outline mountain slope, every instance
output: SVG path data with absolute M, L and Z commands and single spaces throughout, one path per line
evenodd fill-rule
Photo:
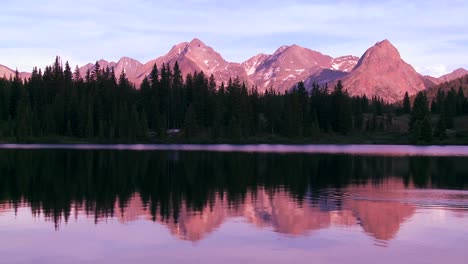
M 255 57 L 242 64 L 246 67 L 248 65 L 255 65 L 255 67 L 247 67 L 252 82 L 256 84 L 260 90 L 264 90 L 272 86 L 277 90 L 282 92 L 289 89 L 298 82 L 305 79 L 324 68 L 327 68 L 332 65 L 333 58 L 322 54 L 318 52 L 295 45 L 290 46 L 285 46 L 281 47 L 272 55 L 267 56 L 263 55 Z
M 15 75 L 15 71 L 5 66 L 0 64 L 0 78 L 5 78 L 9 79 L 11 77 L 12 79 Z M 25 79 L 29 78 L 31 74 L 26 72 L 20 72 L 19 75 L 21 79 Z
M 437 79 L 441 82 L 440 83 L 451 81 L 462 77 L 468 74 L 468 71 L 462 68 L 459 68 L 448 74 L 442 76 Z
M 142 77 L 140 81 L 140 76 L 143 65 L 138 61 L 134 59 L 127 57 L 123 57 L 117 62 L 109 62 L 105 60 L 99 60 L 98 62 L 102 70 L 106 68 L 106 67 L 113 68 L 117 79 L 124 70 L 126 75 L 130 82 L 134 83 L 138 88 L 143 78 Z M 80 68 L 80 73 L 82 77 L 86 76 L 88 68 L 91 72 L 95 66 L 95 64 L 89 63 L 88 64 Z
M 7 67 L 2 65 L 0 65 L 0 77 L 4 77 L 9 78 L 10 76 L 14 76 L 15 72 Z
M 412 66 L 402 60 L 398 51 L 387 39 L 377 43 L 365 52 L 354 69 L 348 75 L 343 78 L 343 83 L 345 88 L 352 95 L 357 95 L 378 96 L 389 102 L 395 102 L 402 99 L 405 93 L 414 94 L 426 88 L 422 76 L 417 73 Z
M 252 76 L 257 70 L 264 61 L 271 57 L 271 55 L 263 54 L 265 53 L 261 53 L 259 54 L 254 56 L 241 64 L 244 68 L 249 76 Z
M 267 89 L 272 86 L 276 90 L 283 92 L 288 90 L 300 81 L 305 81 L 309 83 L 315 82 L 322 83 L 333 81 L 344 76 L 353 69 L 357 63 L 359 58 L 352 56 L 344 56 L 336 58 L 296 45 L 290 46 L 283 46 L 277 49 L 273 55 L 259 54 L 241 64 L 245 69 L 253 83 L 256 84 L 261 91 Z
M 451 90 L 453 88 L 457 93 L 460 87 L 463 89 L 465 95 L 468 95 L 468 74 L 467 74 L 462 77 L 438 84 L 438 85 L 431 87 L 426 90 L 427 96 L 430 100 L 436 96 L 439 89 L 442 91 L 447 92 Z
M 349 56 L 344 56 L 338 57 L 333 59 L 331 68 L 329 69 L 334 70 L 348 73 L 352 71 L 357 64 L 359 60 L 359 57 L 348 55 Z
M 234 63 L 228 62 L 217 52 L 212 48 L 206 45 L 200 40 L 195 38 L 190 42 L 184 42 L 174 46 L 167 54 L 145 64 L 140 74 L 140 81 L 144 78 L 145 74 L 149 74 L 155 62 L 159 69 L 163 63 L 168 64 L 172 67 L 178 61 L 180 69 L 184 76 L 188 73 L 203 71 L 207 76 L 213 74 L 218 84 L 222 82 L 227 82 L 231 78 L 239 77 L 240 80 L 248 83 L 249 79 L 245 70 L 239 63 Z

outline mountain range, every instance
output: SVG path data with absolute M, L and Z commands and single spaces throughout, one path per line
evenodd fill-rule
M 333 85 L 338 80 L 342 80 L 345 89 L 352 95 L 378 96 L 389 102 L 401 101 L 406 91 L 411 95 L 441 83 L 455 79 L 468 74 L 466 69 L 458 69 L 453 72 L 438 78 L 421 75 L 410 65 L 403 60 L 398 51 L 388 40 L 384 40 L 371 47 L 359 58 L 355 56 L 349 55 L 334 58 L 316 51 L 296 45 L 279 47 L 273 54 L 258 54 L 242 63 L 227 62 L 220 54 L 197 38 L 191 41 L 174 45 L 168 53 L 144 64 L 134 59 L 127 57 L 122 57 L 118 62 L 98 61 L 101 67 L 113 67 L 117 75 L 124 70 L 128 79 L 138 87 L 142 81 L 150 72 L 155 63 L 159 68 L 164 63 L 172 66 L 177 61 L 181 70 L 184 75 L 191 72 L 202 71 L 208 75 L 213 74 L 218 84 L 226 82 L 231 78 L 238 77 L 249 86 L 256 85 L 259 91 L 264 91 L 270 87 L 282 93 L 294 87 L 299 82 L 304 80 L 306 87 L 311 87 L 314 82 L 322 85 L 326 83 Z M 14 71 L 0 64 L 0 76 L 8 76 L 13 75 Z M 93 62 L 79 68 L 81 75 L 85 76 L 87 70 L 95 66 Z M 31 74 L 24 72 L 19 74 L 21 78 L 28 78 Z

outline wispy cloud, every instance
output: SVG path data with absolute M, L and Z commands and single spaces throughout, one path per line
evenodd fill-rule
M 226 3 L 214 0 L 150 1 L 143 0 L 129 1 L 118 0 L 114 1 L 55 1 L 51 0 L 35 1 L 10 1 L 0 9 L 0 63 L 23 70 L 30 70 L 33 65 L 43 66 L 49 64 L 55 55 L 60 55 L 74 64 L 82 64 L 102 58 L 116 61 L 122 56 L 131 56 L 145 62 L 167 52 L 172 45 L 196 37 L 211 45 L 229 60 L 240 62 L 259 52 L 272 52 L 281 45 L 295 43 L 334 56 L 349 54 L 360 56 L 368 47 L 380 40 L 388 38 L 398 47 L 404 59 L 426 74 L 441 74 L 439 65 L 445 65 L 447 71 L 460 67 L 468 67 L 466 59 L 468 52 L 468 3 L 464 1 L 309 1 L 301 0 L 276 2 L 268 1 L 238 1 Z

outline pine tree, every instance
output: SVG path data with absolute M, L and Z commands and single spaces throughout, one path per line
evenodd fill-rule
M 420 140 L 427 143 L 432 141 L 432 127 L 430 118 L 429 116 L 425 118 L 421 121 L 420 138 Z
M 452 88 L 447 94 L 444 101 L 444 108 L 445 114 L 444 112 L 445 125 L 447 129 L 452 129 L 454 126 L 454 117 L 456 116 L 457 110 L 457 102 L 456 93 L 454 89 Z
M 88 99 L 87 118 L 85 130 L 86 133 L 85 134 L 87 138 L 93 138 L 95 134 L 94 127 L 94 116 L 93 103 L 91 99 Z
M 456 114 L 458 115 L 462 115 L 464 112 L 464 107 L 465 99 L 464 92 L 462 86 L 460 86 L 457 93 L 457 97 L 456 102 L 457 100 L 456 107 Z
M 413 142 L 417 143 L 418 142 L 430 142 L 432 138 L 431 118 L 429 109 L 428 102 L 425 92 L 419 92 L 416 96 L 410 118 L 410 131 L 411 137 Z
M 333 113 L 332 126 L 335 132 L 343 134 L 347 134 L 352 128 L 352 114 L 351 103 L 347 94 L 343 90 L 342 82 L 339 80 L 332 94 L 332 107 Z
M 9 112 L 9 99 L 10 99 L 8 95 L 9 87 L 10 83 L 5 79 L 0 77 L 0 121 L 4 121 L 8 120 Z
M 185 118 L 184 125 L 183 134 L 185 138 L 189 139 L 194 137 L 197 133 L 197 126 L 198 128 L 197 122 L 197 118 L 195 110 L 193 105 L 191 104 L 188 108 Z
M 83 80 L 81 75 L 80 70 L 78 66 L 76 66 L 75 69 L 73 76 L 73 80 L 75 83 L 80 82 L 84 81 Z
M 150 82 L 147 77 L 145 77 L 142 82 L 140 88 L 139 97 L 140 95 L 139 103 L 141 104 L 141 108 L 146 112 L 151 113 L 151 103 L 152 93 L 151 86 Z
M 21 100 L 19 102 L 17 111 L 16 128 L 16 135 L 17 141 L 23 141 L 28 138 L 32 136 L 32 114 L 29 101 L 27 96 L 23 96 Z
M 100 65 L 98 61 L 95 62 L 97 63 L 95 63 L 90 76 L 90 80 L 92 81 L 96 81 L 100 79 L 101 73 L 101 69 Z
M 403 111 L 405 114 L 409 114 L 411 111 L 410 99 L 408 93 L 409 92 L 405 92 L 403 103 Z
M 8 104 L 9 106 L 9 115 L 12 119 L 16 119 L 18 104 L 21 98 L 21 93 L 23 89 L 23 84 L 19 76 L 19 72 L 16 69 L 14 79 L 9 83 L 11 83 L 10 94 L 10 99 Z
M 298 110 L 297 115 L 300 115 L 300 128 L 303 131 L 299 131 L 301 135 L 308 135 L 305 131 L 309 130 L 310 124 L 311 121 L 309 116 L 310 114 L 309 106 L 308 102 L 309 100 L 309 96 L 307 90 L 306 90 L 304 82 L 301 81 L 297 86 L 298 108 L 299 106 Z
M 439 88 L 436 96 L 435 99 L 435 107 L 434 112 L 438 114 L 440 114 L 445 107 L 445 98 L 446 96 L 444 92 L 440 89 Z
M 147 116 L 145 111 L 144 109 L 141 113 L 140 118 L 140 128 L 137 130 L 141 132 L 140 133 L 139 137 L 143 139 L 146 139 L 148 136 L 148 130 L 149 132 L 148 125 L 148 121 Z
M 442 112 L 439 116 L 436 127 L 434 132 L 434 136 L 440 139 L 444 139 L 446 136 L 446 127 L 445 116 L 445 112 Z
M 172 84 L 171 93 L 171 128 L 179 128 L 183 125 L 185 110 L 182 106 L 185 104 L 184 100 L 183 83 L 183 79 L 181 70 L 180 69 L 177 60 L 174 65 L 173 72 Z

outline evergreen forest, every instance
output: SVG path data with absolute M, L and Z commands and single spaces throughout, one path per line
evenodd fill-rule
M 42 70 L 34 68 L 30 78 L 22 81 L 17 71 L 15 76 L 0 78 L 0 142 L 73 142 L 126 143 L 141 142 L 146 143 L 177 142 L 289 142 L 314 142 L 361 143 L 373 138 L 394 143 L 396 138 L 402 143 L 423 143 L 444 142 L 456 125 L 454 118 L 468 114 L 468 103 L 462 87 L 468 83 L 468 77 L 462 78 L 448 89 L 439 88 L 432 98 L 422 91 L 412 99 L 406 94 L 403 102 L 391 105 L 376 97 L 369 98 L 364 95 L 351 97 L 339 81 L 331 87 L 315 84 L 308 90 L 302 81 L 288 92 L 280 94 L 272 87 L 264 92 L 259 92 L 256 86 L 249 87 L 236 77 L 225 83 L 217 83 L 213 75 L 209 76 L 202 72 L 189 73 L 183 76 L 178 65 L 155 65 L 149 75 L 145 77 L 140 87 L 136 87 L 126 78 L 125 72 L 115 73 L 113 68 L 102 68 L 98 62 L 82 77 L 77 66 L 73 72 L 67 61 L 64 66 L 58 56 L 54 63 Z

